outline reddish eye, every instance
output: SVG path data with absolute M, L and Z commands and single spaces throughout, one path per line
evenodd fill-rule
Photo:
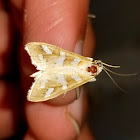
M 87 70 L 89 73 L 91 71 L 91 67 L 88 67 Z
M 93 66 L 91 66 L 91 71 L 92 73 L 96 73 L 97 71 L 97 67 Z

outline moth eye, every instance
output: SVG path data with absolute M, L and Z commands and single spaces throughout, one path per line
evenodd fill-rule
M 91 66 L 91 71 L 92 73 L 96 73 L 97 71 L 97 67 L 93 66 Z
M 87 70 L 89 73 L 91 71 L 91 67 L 88 67 Z

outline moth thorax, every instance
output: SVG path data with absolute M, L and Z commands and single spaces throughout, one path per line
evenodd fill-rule
M 97 67 L 95 66 L 90 66 L 92 67 L 89 67 L 88 66 L 87 71 L 92 73 L 93 74 L 97 73 Z

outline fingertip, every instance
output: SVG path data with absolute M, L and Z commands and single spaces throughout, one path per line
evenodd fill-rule
M 85 30 L 87 20 L 86 16 L 87 16 L 88 9 L 88 5 L 89 1 L 85 0 L 81 1 L 74 1 L 76 0 L 66 1 L 67 0 L 61 1 L 61 2 L 57 0 L 53 1 L 48 0 L 39 2 L 41 1 L 38 0 L 35 2 L 32 0 L 26 2 L 25 8 L 27 12 L 26 13 L 26 20 L 24 24 L 24 32 L 24 38 L 25 42 L 38 41 L 45 42 L 59 46 L 68 50 L 69 50 L 73 51 L 75 45 L 77 41 L 81 36 L 81 32 L 82 34 L 86 33 L 82 30 Z
M 38 139 L 55 139 L 57 138 L 58 140 L 61 139 L 74 139 L 77 135 L 76 131 L 74 130 L 72 125 L 71 123 L 66 116 L 66 113 L 65 106 L 63 107 L 57 107 L 46 105 L 45 105 L 42 103 L 35 103 L 33 104 L 28 105 L 28 106 L 26 109 L 27 120 L 29 125 L 29 128 L 32 134 Z

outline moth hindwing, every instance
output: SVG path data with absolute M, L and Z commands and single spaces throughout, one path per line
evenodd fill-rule
M 53 45 L 40 42 L 33 42 L 26 44 L 25 49 L 28 53 L 31 59 L 32 64 L 35 66 L 38 71 L 30 76 L 34 78 L 34 82 L 28 92 L 27 99 L 30 101 L 35 102 L 44 101 L 55 98 L 56 97 L 69 91 L 70 90 L 80 86 L 90 81 L 96 81 L 95 76 L 99 74 L 100 71 L 101 73 L 102 68 L 99 68 L 98 65 L 94 64 L 92 58 L 84 57 L 80 55 L 70 52 Z

